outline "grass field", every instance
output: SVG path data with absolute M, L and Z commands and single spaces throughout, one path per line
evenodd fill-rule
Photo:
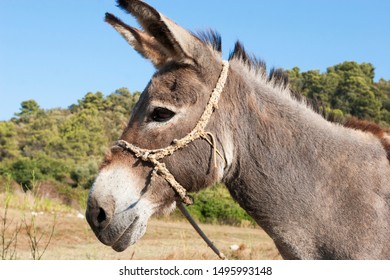
M 58 260 L 114 260 L 118 259 L 151 260 L 189 259 L 204 260 L 218 258 L 184 218 L 179 213 L 166 217 L 153 218 L 149 221 L 146 233 L 137 243 L 121 253 L 117 252 L 99 242 L 85 220 L 83 207 L 71 207 L 63 203 L 63 199 L 59 199 L 58 195 L 52 195 L 49 199 L 46 192 L 29 191 L 24 193 L 20 187 L 5 184 L 5 188 L 0 194 L 0 259 L 17 259 L 28 260 L 35 259 Z M 240 227 L 220 225 L 200 224 L 202 229 L 218 248 L 230 259 L 281 259 L 271 239 L 258 227 Z M 237 245 L 238 249 L 234 251 L 229 248 L 233 245 Z M 78 204 L 85 205 L 85 201 Z M 86 191 L 82 196 L 88 195 Z
M 158 259 L 166 260 L 171 259 L 218 259 L 186 221 L 172 221 L 166 218 L 160 219 L 153 218 L 149 223 L 145 236 L 136 244 L 120 254 L 99 242 L 80 213 L 58 213 L 54 214 L 45 212 L 33 213 L 14 209 L 9 209 L 8 216 L 12 223 L 8 229 L 10 233 L 21 220 L 30 221 L 33 216 L 37 232 L 37 237 L 41 238 L 39 246 L 41 251 L 50 236 L 51 228 L 55 222 L 54 233 L 45 253 L 43 254 L 42 259 L 67 260 L 98 260 L 135 259 L 139 260 Z M 201 225 L 202 228 L 218 248 L 230 259 L 279 259 L 280 257 L 269 237 L 260 228 L 244 228 L 228 226 L 210 225 Z M 32 259 L 29 239 L 23 226 L 18 235 L 16 250 L 16 259 Z M 239 249 L 235 251 L 230 250 L 230 245 L 238 245 Z M 5 208 L 0 208 L 2 214 Z

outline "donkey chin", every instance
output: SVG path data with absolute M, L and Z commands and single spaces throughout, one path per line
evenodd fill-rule
M 121 252 L 141 238 L 144 234 L 146 230 L 148 220 L 157 207 L 150 202 L 143 195 L 141 186 L 145 186 L 145 181 L 134 175 L 129 167 L 120 166 L 111 166 L 102 170 L 97 177 L 90 191 L 87 206 L 86 218 L 98 239 L 104 244 L 110 246 L 116 251 Z M 140 191 L 135 191 L 140 188 Z

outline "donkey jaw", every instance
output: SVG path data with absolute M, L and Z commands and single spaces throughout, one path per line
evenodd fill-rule
M 128 247 L 136 242 L 144 235 L 149 217 L 153 214 L 156 209 L 155 205 L 149 201 L 146 194 L 142 192 L 142 188 L 145 184 L 145 181 L 137 177 L 128 166 L 114 164 L 113 166 L 108 166 L 99 173 L 89 194 L 86 215 L 87 220 L 98 239 L 104 244 L 111 247 L 117 252 L 123 251 Z

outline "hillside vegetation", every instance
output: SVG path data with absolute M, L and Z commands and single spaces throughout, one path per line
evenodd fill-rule
M 121 88 L 106 96 L 100 92 L 89 92 L 80 100 L 66 108 L 42 109 L 35 100 L 28 100 L 21 103 L 21 108 L 10 121 L 0 121 L 0 184 L 0 193 L 5 181 L 12 180 L 21 186 L 26 191 L 37 185 L 44 189 L 42 195 L 49 193 L 62 197 L 64 203 L 82 208 L 85 206 L 85 198 L 87 191 L 91 186 L 101 161 L 107 149 L 120 135 L 127 122 L 132 110 L 140 95 L 140 92 L 130 92 L 125 88 Z M 300 92 L 309 99 L 320 105 L 324 114 L 331 114 L 340 120 L 348 116 L 352 116 L 373 121 L 385 127 L 390 127 L 390 80 L 379 79 L 378 83 L 374 81 L 374 66 L 368 63 L 345 62 L 328 68 L 324 73 L 314 70 L 302 72 L 297 68 L 287 71 L 290 78 L 290 86 L 293 91 Z M 221 186 L 214 187 L 195 196 L 196 205 L 189 209 L 202 222 L 235 224 L 252 223 L 248 215 L 232 201 L 227 191 Z

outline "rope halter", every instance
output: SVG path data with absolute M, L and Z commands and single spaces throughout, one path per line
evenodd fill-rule
M 218 102 L 225 85 L 228 76 L 229 62 L 227 61 L 222 61 L 222 69 L 217 83 L 206 106 L 204 111 L 194 129 L 181 139 L 174 139 L 171 145 L 164 148 L 156 149 L 144 149 L 136 146 L 124 140 L 118 140 L 112 148 L 119 147 L 134 154 L 134 156 L 143 161 L 152 163 L 154 167 L 151 178 L 151 184 L 152 184 L 156 175 L 158 175 L 165 179 L 179 196 L 184 204 L 189 205 L 193 204 L 193 201 L 190 196 L 186 194 L 186 190 L 174 177 L 171 172 L 167 169 L 165 164 L 159 161 L 164 158 L 171 155 L 176 151 L 185 147 L 192 142 L 200 138 L 205 140 L 213 147 L 214 166 L 216 166 L 216 154 L 218 154 L 224 161 L 225 159 L 221 153 L 217 150 L 215 140 L 213 134 L 205 131 L 205 129 L 209 121 L 214 110 L 218 108 Z

